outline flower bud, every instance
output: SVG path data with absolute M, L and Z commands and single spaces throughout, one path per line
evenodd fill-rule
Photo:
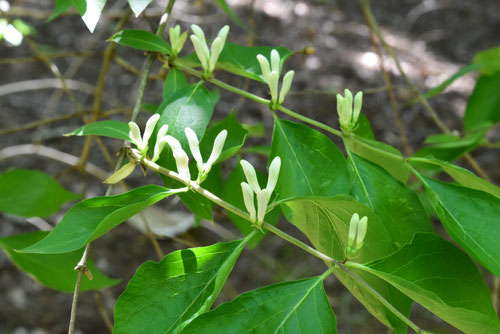
M 281 62 L 280 56 L 277 50 L 273 49 L 271 52 L 271 71 L 274 71 L 278 73 L 279 76 L 280 70 L 280 60 Z
M 348 241 L 348 254 L 350 248 L 351 250 L 354 246 L 356 238 L 356 234 L 358 230 L 359 219 L 359 215 L 356 213 L 354 213 L 351 218 L 349 226 Z
M 192 24 L 191 27 L 191 29 L 195 35 L 196 36 L 198 37 L 203 44 L 206 44 L 206 40 L 205 35 L 203 31 L 198 25 L 194 24 Z
M 129 122 L 128 124 L 130 129 L 129 133 L 129 137 L 131 138 L 133 144 L 135 144 L 141 151 L 143 147 L 142 137 L 141 139 L 141 134 L 140 130 L 138 126 L 135 122 Z
M 356 241 L 356 247 L 355 245 L 356 250 L 360 250 L 362 248 L 367 231 L 367 227 L 368 217 L 365 216 L 359 220 L 357 232 Z
M 253 166 L 247 161 L 242 159 L 240 162 L 241 165 L 246 178 L 248 183 L 254 192 L 257 194 L 261 191 L 256 174 L 256 172 Z
M 275 188 L 279 175 L 281 164 L 281 160 L 279 156 L 276 156 L 272 161 L 269 167 L 268 181 L 267 184 L 266 188 L 269 192 L 271 195 Z
M 135 168 L 136 164 L 131 162 L 129 162 L 123 166 L 104 181 L 106 183 L 111 184 L 115 184 L 119 182 L 127 177 L 132 173 Z
M 363 94 L 360 90 L 355 96 L 354 101 L 354 108 L 352 118 L 352 123 L 355 124 L 357 123 L 361 109 L 362 105 Z
M 279 99 L 278 103 L 281 104 L 283 103 L 285 98 L 289 91 L 290 90 L 294 75 L 294 71 L 292 70 L 286 73 L 283 79 L 281 90 L 279 95 Z
M 261 69 L 261 71 L 265 80 L 268 81 L 269 76 L 271 71 L 270 70 L 270 65 L 268 60 L 263 55 L 259 54 L 257 55 L 257 59 L 260 65 Z
M 219 37 L 217 37 L 213 42 L 211 48 L 210 54 L 210 58 L 209 71 L 213 72 L 214 69 L 220 54 L 222 51 L 224 47 L 224 41 Z
M 209 62 L 209 57 L 210 59 L 208 48 L 200 39 L 200 38 L 194 35 L 191 35 L 190 38 L 193 44 L 195 51 L 196 54 L 203 68 L 208 68 Z
M 147 149 L 149 141 L 150 138 L 159 119 L 160 119 L 160 115 L 158 114 L 153 114 L 148 120 L 146 124 L 142 140 L 143 144 L 143 149 Z
M 351 91 L 349 89 L 345 89 L 344 92 L 345 97 L 348 101 L 348 103 L 351 107 L 352 109 L 353 97 Z
M 187 138 L 190 149 L 193 156 L 193 157 L 197 163 L 198 170 L 201 171 L 203 168 L 203 160 L 200 152 L 199 145 L 199 141 L 195 132 L 190 128 L 185 128 L 185 134 Z
M 227 25 L 226 25 L 222 28 L 221 28 L 219 32 L 217 37 L 221 39 L 222 40 L 222 44 L 224 45 L 226 41 L 228 33 L 230 29 L 231 28 Z
M 257 193 L 257 202 L 258 206 L 257 213 L 257 222 L 260 226 L 264 220 L 266 213 L 268 204 L 270 197 L 270 193 L 267 189 L 263 189 L 263 190 Z
M 188 180 L 190 180 L 190 173 L 188 163 L 189 165 L 189 159 L 186 153 L 182 148 L 173 150 L 173 155 L 176 161 L 177 169 L 179 174 L 183 177 Z
M 188 33 L 189 32 L 185 31 L 180 35 L 177 45 L 176 52 L 179 53 L 181 52 L 185 43 L 187 39 Z
M 169 35 L 171 46 L 173 50 L 176 50 L 176 45 L 177 47 L 180 33 L 180 27 L 178 24 L 175 28 L 173 27 L 172 26 L 169 30 Z
M 254 193 L 251 188 L 247 183 L 243 182 L 241 184 L 244 201 L 245 206 L 246 208 L 249 213 L 251 221 L 254 222 L 256 221 L 256 213 L 254 201 Z
M 204 167 L 203 173 L 208 173 L 213 165 L 219 157 L 221 153 L 224 146 L 225 141 L 227 137 L 227 130 L 223 129 L 217 136 L 214 142 L 214 145 L 210 156 Z
M 272 70 L 269 76 L 268 83 L 270 90 L 271 96 L 271 100 L 276 103 L 278 100 L 278 85 L 279 77 L 278 73 L 279 72 Z

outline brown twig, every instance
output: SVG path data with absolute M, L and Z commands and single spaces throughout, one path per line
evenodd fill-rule
M 89 57 L 101 54 L 100 52 L 94 51 L 78 51 L 74 52 L 68 51 L 70 52 L 63 52 L 51 54 L 46 54 L 45 57 L 49 59 L 54 59 L 70 57 Z M 34 56 L 32 57 L 28 57 L 6 58 L 0 58 L 0 65 L 9 64 L 7 65 L 23 64 L 33 62 L 39 62 L 44 60 L 38 56 Z

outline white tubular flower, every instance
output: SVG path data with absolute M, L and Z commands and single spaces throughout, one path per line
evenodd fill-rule
M 270 74 L 268 78 L 268 84 L 270 91 L 271 96 L 271 100 L 276 103 L 278 100 L 278 90 L 279 76 L 278 72 L 273 70 Z
M 257 193 L 257 223 L 259 227 L 262 223 L 263 223 L 271 193 L 268 189 L 264 189 Z
M 138 148 L 142 148 L 143 146 L 140 129 L 139 129 L 138 125 L 134 122 L 129 122 L 128 124 L 130 129 L 129 133 L 129 137 L 131 138 L 133 144 L 135 144 Z
M 135 168 L 136 164 L 131 162 L 129 162 L 123 166 L 104 181 L 104 183 L 111 184 L 115 184 L 119 182 L 127 177 L 132 173 Z
M 220 155 L 224 146 L 225 141 L 227 137 L 227 130 L 223 129 L 217 136 L 214 142 L 214 145 L 211 154 L 204 167 L 203 170 L 204 173 L 208 173 L 210 170 L 213 164 L 216 162 Z
M 200 172 L 203 168 L 203 160 L 200 152 L 199 145 L 199 141 L 195 132 L 190 128 L 185 128 L 185 134 L 192 154 L 197 164 L 198 169 Z
M 229 30 L 229 26 L 225 26 L 219 31 L 218 35 L 213 42 L 210 50 L 209 50 L 205 37 L 203 30 L 197 25 L 193 24 L 191 28 L 194 34 L 191 37 L 196 53 L 200 61 L 205 72 L 205 76 L 209 76 L 213 71 L 220 55 L 224 47 Z
M 175 137 L 168 135 L 164 137 L 165 140 L 169 146 L 171 148 L 172 152 L 178 149 L 182 150 L 182 147 L 180 143 Z
M 173 155 L 176 161 L 177 169 L 179 174 L 183 177 L 188 180 L 191 180 L 189 168 L 189 159 L 186 153 L 182 148 L 178 148 L 173 151 Z
M 260 65 L 261 69 L 263 75 L 265 80 L 267 81 L 270 73 L 271 72 L 270 67 L 269 61 L 263 55 L 259 54 L 257 55 L 257 59 Z
M 129 122 L 128 124 L 130 129 L 129 134 L 132 143 L 135 144 L 141 153 L 142 156 L 145 157 L 147 153 L 148 147 L 149 149 L 148 143 L 154 129 L 160 117 L 159 113 L 151 116 L 147 122 L 143 136 L 141 139 L 141 134 L 140 130 L 138 126 L 135 122 Z
M 266 188 L 269 192 L 270 194 L 274 191 L 279 175 L 281 165 L 281 161 L 280 157 L 276 156 L 272 161 L 269 167 L 268 181 L 267 184 Z
M 279 54 L 277 50 L 273 49 L 271 52 L 271 71 L 276 71 L 279 75 L 280 69 L 280 65 L 281 59 Z
M 256 222 L 256 213 L 254 201 L 254 193 L 252 189 L 249 185 L 248 183 L 242 182 L 241 184 L 244 202 L 246 208 L 250 215 L 250 219 L 252 222 Z
M 339 94 L 337 94 L 337 110 L 339 117 L 339 121 L 342 131 L 347 135 L 356 128 L 356 124 L 359 118 L 360 110 L 361 112 L 363 93 L 359 91 L 354 98 L 354 110 L 353 107 L 353 95 L 347 88 L 345 91 L 345 97 L 343 97 Z
M 159 119 L 160 119 L 160 115 L 159 114 L 155 114 L 149 118 L 146 124 L 142 140 L 144 147 L 145 150 L 147 150 L 149 141 L 150 138 Z
M 258 181 L 255 169 L 254 168 L 248 161 L 242 159 L 240 162 L 241 165 L 246 178 L 248 183 L 254 192 L 257 194 L 261 191 Z
M 353 255 L 362 248 L 367 231 L 367 227 L 368 217 L 365 216 L 360 219 L 359 214 L 355 212 L 351 218 L 349 226 L 348 243 L 346 251 L 346 256 L 348 257 Z
M 292 70 L 286 73 L 283 79 L 282 86 L 279 95 L 279 99 L 278 103 L 281 104 L 283 103 L 285 98 L 289 91 L 290 90 L 294 75 L 294 71 Z
M 167 143 L 165 138 L 166 134 L 168 131 L 168 125 L 166 124 L 162 126 L 158 132 L 156 141 L 154 149 L 154 154 L 152 160 L 154 162 L 155 162 L 159 159 L 160 155 L 164 148 L 166 144 Z

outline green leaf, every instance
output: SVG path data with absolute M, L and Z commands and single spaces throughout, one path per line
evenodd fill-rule
M 421 175 L 418 176 L 424 184 L 429 198 L 439 218 L 452 238 L 472 256 L 476 259 L 491 272 L 500 277 L 500 249 L 499 245 L 500 235 L 500 199 L 488 193 L 442 182 L 431 179 Z
M 450 134 L 443 134 L 433 135 L 427 138 L 425 142 L 432 145 L 423 148 L 414 154 L 415 157 L 421 157 L 432 156 L 438 159 L 448 161 L 454 161 L 468 152 L 479 146 L 484 136 L 485 131 L 478 131 L 478 132 L 467 134 L 463 139 Z
M 153 1 L 151 0 L 128 0 L 128 2 L 132 10 L 136 16 L 137 17 L 141 14 L 146 7 Z
M 169 124 L 168 134 L 173 136 L 179 140 L 184 150 L 189 153 L 189 148 L 184 131 L 185 127 L 190 127 L 196 134 L 199 140 L 202 140 L 208 124 L 212 116 L 214 108 L 213 100 L 210 92 L 199 83 L 182 89 L 163 101 L 158 110 L 161 116 L 155 129 L 159 129 L 164 124 Z M 184 204 L 198 217 L 212 221 L 212 202 L 200 195 L 192 192 L 178 194 Z M 166 147 L 162 153 L 157 163 L 166 168 L 177 171 L 175 161 L 172 155 L 170 148 Z M 161 174 L 163 181 L 167 187 L 179 187 L 182 185 Z M 156 140 L 156 133 L 152 138 L 153 142 Z M 154 143 L 149 146 L 154 148 Z
M 488 76 L 482 75 L 478 78 L 473 92 L 468 102 L 464 118 L 464 127 L 466 131 L 468 131 L 498 122 L 500 119 L 500 95 L 496 93 L 500 90 L 500 71 Z
M 246 139 L 248 133 L 239 122 L 233 110 L 230 115 L 223 120 L 212 125 L 207 131 L 200 143 L 200 147 L 201 153 L 205 161 L 207 160 L 211 153 L 216 136 L 224 129 L 228 132 L 224 146 L 220 156 L 216 162 L 220 162 L 225 160 L 236 154 L 243 145 Z
M 241 27 L 246 30 L 247 29 L 245 25 L 234 13 L 230 8 L 225 0 L 216 0 L 216 2 L 227 15 L 237 24 Z
M 427 99 L 437 95 L 443 91 L 457 79 L 463 76 L 468 73 L 478 70 L 481 66 L 478 64 L 467 64 L 452 75 L 447 79 L 437 86 L 432 88 L 423 95 Z M 416 98 L 411 102 L 418 102 L 417 98 Z
M 281 58 L 280 71 L 285 61 L 292 55 L 291 51 L 283 47 L 273 47 L 267 46 L 249 47 L 238 45 L 233 43 L 227 42 L 217 61 L 216 69 L 223 70 L 258 81 L 264 82 L 260 66 L 256 58 L 257 54 L 261 54 L 270 60 L 270 54 L 273 49 L 276 49 L 279 53 Z M 196 54 L 193 53 L 182 59 L 183 62 L 190 66 L 201 66 Z
M 63 253 L 73 251 L 81 248 L 90 242 L 96 239 L 118 225 L 147 207 L 164 198 L 183 190 L 169 189 L 155 185 L 147 185 L 116 196 L 110 196 L 96 197 L 84 200 L 78 203 L 69 210 L 58 225 L 43 239 L 37 243 L 21 250 L 20 253 L 39 253 L 44 254 Z
M 123 333 L 178 333 L 194 318 L 210 309 L 226 280 L 246 243 L 250 237 L 241 240 L 225 243 L 218 243 L 210 246 L 180 250 L 167 255 L 159 263 L 150 261 L 141 265 L 116 303 L 114 315 L 115 319 L 114 334 Z
M 47 21 L 49 22 L 53 20 L 72 7 L 73 7 L 73 1 L 71 0 L 55 0 L 55 7 L 53 12 L 50 16 Z
M 375 137 L 373 131 L 372 131 L 370 123 L 366 116 L 362 113 L 360 113 L 359 116 L 356 129 L 354 129 L 353 133 L 358 136 L 373 140 L 375 140 Z
M 104 121 L 94 122 L 85 125 L 69 133 L 65 134 L 65 136 L 74 136 L 72 135 L 81 136 L 92 135 L 110 137 L 124 140 L 131 141 L 129 134 L 130 130 L 128 124 L 123 122 L 111 120 L 106 120 Z
M 359 267 L 364 269 L 382 278 L 440 317 L 465 333 L 500 333 L 500 323 L 492 305 L 489 291 L 476 267 L 469 257 L 449 242 L 434 234 L 418 233 L 412 243 L 405 246 L 393 254 L 381 259 Z
M 352 193 L 356 199 L 368 206 L 380 217 L 391 236 L 392 240 L 398 248 L 405 244 L 410 242 L 416 232 L 432 232 L 432 228 L 426 213 L 419 200 L 416 194 L 402 183 L 395 179 L 382 168 L 352 153 L 349 162 L 354 178 Z
M 187 86 L 188 86 L 186 77 L 184 76 L 183 72 L 175 68 L 170 69 L 165 81 L 163 88 L 163 100 L 170 98 L 174 93 Z
M 98 22 L 102 11 L 106 3 L 106 0 L 73 0 L 73 3 L 79 13 L 82 17 L 82 19 L 87 27 L 91 33 L 93 33 Z
M 46 217 L 51 215 L 58 211 L 64 203 L 78 199 L 80 196 L 67 191 L 56 181 L 50 176 L 40 171 L 24 169 L 13 169 L 0 174 L 0 211 L 23 217 Z
M 246 179 L 240 164 L 238 163 L 229 176 L 224 186 L 223 195 L 224 200 L 242 210 L 246 212 L 246 208 L 244 202 L 242 193 L 241 182 L 246 182 Z M 227 211 L 229 217 L 233 223 L 243 235 L 247 235 L 256 230 L 250 222 L 231 212 Z M 274 208 L 265 215 L 265 221 L 273 225 L 277 223 L 281 216 L 281 211 L 279 205 Z M 256 235 L 249 242 L 249 247 L 253 248 L 257 246 L 259 242 L 263 239 L 268 232 L 266 229 L 262 231 L 258 231 Z M 256 170 L 257 177 L 260 184 L 265 184 L 267 181 L 267 176 L 258 170 Z
M 500 71 L 500 47 L 495 47 L 483 51 L 478 53 L 474 56 L 473 63 L 479 66 L 479 71 L 481 74 L 488 75 L 494 74 L 496 72 Z
M 280 119 L 275 119 L 270 161 L 278 155 L 282 162 L 280 173 L 276 187 L 276 192 L 280 200 L 303 196 L 330 196 L 349 192 L 350 182 L 346 160 L 341 152 L 331 140 L 321 133 L 304 125 Z
M 112 36 L 109 40 L 117 43 L 123 45 L 142 50 L 152 51 L 161 53 L 170 54 L 171 50 L 167 42 L 160 37 L 150 32 L 141 30 L 125 30 L 119 32 Z
M 211 311 L 201 315 L 195 319 L 183 330 L 181 334 L 220 333 L 253 333 L 257 334 L 278 333 L 318 333 L 333 334 L 337 333 L 335 316 L 329 303 L 322 283 L 326 276 L 321 276 L 295 281 L 279 283 L 261 288 L 242 294 L 230 302 L 224 304 Z
M 24 248 L 44 238 L 49 232 L 37 231 L 37 232 L 12 236 L 5 238 L 0 238 L 0 247 L 5 251 L 8 256 L 20 269 L 45 286 L 59 291 L 71 293 L 74 291 L 75 284 L 78 272 L 74 270 L 75 265 L 80 261 L 83 253 L 83 249 L 72 252 L 60 254 L 25 254 L 16 252 L 15 249 Z M 110 279 L 101 273 L 95 266 L 92 260 L 88 259 L 86 264 L 93 276 L 93 280 L 82 278 L 81 289 L 83 291 L 94 290 L 115 285 L 119 280 Z
M 285 202 L 282 206 L 286 217 L 308 237 L 314 247 L 321 252 L 335 259 L 342 261 L 346 256 L 346 252 L 350 219 L 354 213 L 368 217 L 368 228 L 364 245 L 351 259 L 356 262 L 365 263 L 391 254 L 397 250 L 392 240 L 389 230 L 373 211 L 364 205 L 356 201 L 352 197 L 344 195 L 338 195 L 330 198 L 300 198 Z M 335 269 L 334 273 L 339 279 L 366 308 L 372 314 L 384 324 L 398 333 L 406 333 L 406 325 L 389 310 L 373 297 L 370 291 L 340 269 Z M 402 313 L 408 316 L 412 303 L 410 299 L 384 281 L 367 273 L 355 271 L 358 275 Z
M 424 158 L 409 158 L 409 160 L 413 165 L 417 166 L 429 164 L 434 165 L 441 167 L 444 171 L 462 186 L 486 192 L 500 198 L 500 188 L 497 186 L 477 176 L 468 170 L 458 166 L 450 163 L 446 161 L 436 159 L 429 157 Z
M 404 165 L 404 160 L 402 154 L 395 148 L 382 142 L 377 141 L 357 136 L 352 135 L 346 138 L 351 151 L 364 158 L 384 168 L 391 176 L 405 184 L 410 176 L 410 172 Z

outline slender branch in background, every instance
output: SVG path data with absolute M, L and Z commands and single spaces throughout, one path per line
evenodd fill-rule
M 113 330 L 113 324 L 109 316 L 107 311 L 100 291 L 98 290 L 96 291 L 95 292 L 95 297 L 96 303 L 98 307 L 99 312 L 106 326 L 110 332 Z
M 420 102 L 428 112 L 434 122 L 441 130 L 443 132 L 448 134 L 452 131 L 442 122 L 434 108 L 429 103 L 425 96 L 420 91 L 416 85 L 406 73 L 403 69 L 399 60 L 396 54 L 390 45 L 385 40 L 378 24 L 373 14 L 368 0 L 361 0 L 361 5 L 364 13 L 366 11 L 366 18 L 369 29 L 376 35 L 386 52 L 395 62 L 398 70 Z M 490 182 L 491 182 L 491 178 L 487 174 L 468 152 L 464 156 L 465 159 L 480 176 Z
M 380 62 L 380 67 L 382 75 L 387 91 L 389 98 L 394 114 L 402 146 L 403 146 L 404 153 L 407 157 L 412 155 L 412 150 L 408 142 L 408 140 L 401 117 L 401 115 L 398 101 L 393 87 L 391 78 L 389 74 L 386 70 L 384 64 L 384 60 L 380 46 L 375 37 L 374 31 L 370 30 L 370 38 L 373 46 L 379 58 Z M 368 24 L 367 14 L 364 7 L 362 9 L 365 20 Z
M 136 120 L 142 104 L 144 93 L 153 62 L 155 58 L 155 54 L 151 53 L 146 60 L 143 72 L 137 94 L 137 99 L 131 117 L 131 122 Z M 74 334 L 74 330 L 76 315 L 77 304 L 83 272 L 83 270 L 78 270 L 78 274 L 74 292 L 68 334 Z M 161 17 L 160 24 L 156 33 L 157 36 L 162 36 L 165 30 L 168 17 L 172 10 L 175 0 L 169 0 L 163 16 Z M 115 172 L 120 168 L 125 156 L 124 154 L 124 150 L 122 150 L 115 167 Z M 113 185 L 108 185 L 105 196 L 110 196 L 113 189 Z M 91 243 L 90 243 L 85 246 L 84 256 L 90 247 Z M 82 257 L 82 262 L 84 267 L 87 259 Z M 124 141 L 124 146 L 127 144 Z
M 70 57 L 88 57 L 95 56 L 100 54 L 100 52 L 94 51 L 77 51 L 75 52 L 69 51 L 67 52 L 63 52 L 50 54 L 46 54 L 45 57 L 49 59 L 54 59 Z M 43 61 L 41 57 L 35 56 L 31 57 L 7 58 L 0 58 L 0 65 L 8 64 L 10 65 L 19 64 L 23 64 L 33 62 L 38 62 Z

